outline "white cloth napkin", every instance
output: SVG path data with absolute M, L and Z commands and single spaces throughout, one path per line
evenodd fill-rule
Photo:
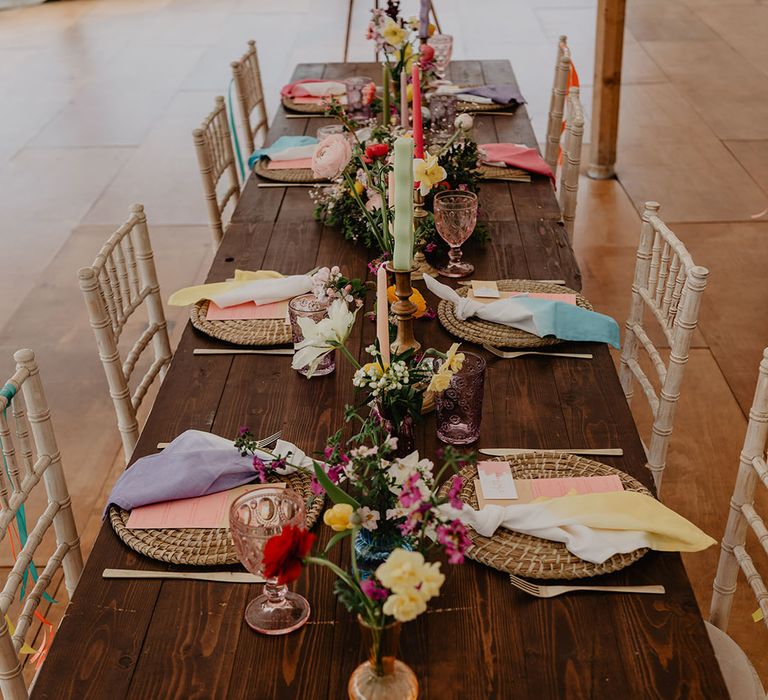
M 291 298 L 309 292 L 312 287 L 312 281 L 310 275 L 294 275 L 280 278 L 257 280 L 237 284 L 226 291 L 211 295 L 210 299 L 220 307 L 224 308 L 248 302 L 253 302 L 258 305 L 266 304 Z
M 518 298 L 512 297 L 489 303 L 481 303 L 467 297 L 462 297 L 453 289 L 447 285 L 441 283 L 429 275 L 424 275 L 424 281 L 428 289 L 434 294 L 440 298 L 454 303 L 455 307 L 454 313 L 460 321 L 475 316 L 484 320 L 510 326 L 536 335 L 541 336 L 534 321 L 534 315 Z
M 307 92 L 311 96 L 315 97 L 334 96 L 346 94 L 346 88 L 343 83 L 335 81 L 323 81 L 321 82 L 309 82 L 300 84 L 301 89 Z
M 269 157 L 271 161 L 285 161 L 312 158 L 317 148 L 317 143 L 304 146 L 298 146 L 290 147 L 278 152 L 271 153 Z

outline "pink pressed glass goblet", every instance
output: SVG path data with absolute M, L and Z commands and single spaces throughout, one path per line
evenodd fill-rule
M 451 190 L 438 193 L 434 199 L 434 215 L 436 228 L 442 239 L 450 246 L 449 255 L 449 262 L 447 266 L 438 270 L 439 274 L 447 277 L 458 278 L 469 276 L 474 270 L 474 265 L 462 261 L 461 245 L 467 240 L 475 228 L 478 204 L 477 197 L 474 193 L 467 191 Z
M 245 493 L 234 501 L 230 509 L 229 517 L 231 534 L 238 557 L 246 569 L 255 575 L 262 575 L 263 554 L 267 542 L 271 537 L 280 534 L 284 526 L 304 527 L 306 514 L 304 501 L 298 493 L 287 488 L 267 487 Z M 307 600 L 300 595 L 289 591 L 286 585 L 277 585 L 277 579 L 268 579 L 265 584 L 264 593 L 250 602 L 245 610 L 245 620 L 250 627 L 259 632 L 270 635 L 279 635 L 289 633 L 305 624 L 310 614 L 310 606 Z

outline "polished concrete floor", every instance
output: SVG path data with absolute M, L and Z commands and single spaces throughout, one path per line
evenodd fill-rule
M 123 464 L 112 408 L 76 281 L 76 269 L 90 262 L 105 238 L 124 220 L 132 201 L 146 204 L 163 292 L 200 280 L 213 254 L 190 133 L 227 87 L 230 61 L 241 54 L 247 38 L 257 39 L 270 112 L 277 107 L 277 92 L 299 61 L 342 61 L 349 0 L 59 0 L 32 8 L 0 11 L 0 253 L 4 262 L 0 288 L 0 372 L 10 375 L 12 351 L 26 345 L 38 351 L 85 549 L 93 544 L 105 495 Z M 721 535 L 762 347 L 768 345 L 768 287 L 765 283 L 768 192 L 768 6 L 756 0 L 628 0 L 617 181 L 581 181 L 575 245 L 583 271 L 585 292 L 597 307 L 623 321 L 627 312 L 639 223 L 638 210 L 647 198 L 662 202 L 662 215 L 711 274 L 685 382 L 665 482 L 665 501 L 717 538 Z M 437 2 L 442 29 L 455 35 L 455 58 L 511 58 L 539 136 L 543 138 L 557 36 L 569 35 L 589 115 L 596 0 L 484 0 L 480 3 Z M 768 682 L 765 630 L 750 620 L 755 605 L 742 586 L 730 629 Z M 702 609 L 706 613 L 718 553 L 714 550 L 685 557 Z M 363 36 L 370 3 L 355 1 L 348 50 L 349 60 L 369 60 L 373 52 Z M 185 312 L 168 311 L 176 336 L 185 321 Z M 638 402 L 637 421 L 646 427 L 649 419 Z M 11 552 L 1 551 L 0 564 L 8 566 Z M 416 0 L 402 0 L 409 14 Z

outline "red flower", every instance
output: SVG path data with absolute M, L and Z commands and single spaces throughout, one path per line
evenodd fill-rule
M 427 44 L 425 44 L 420 47 L 420 56 L 419 60 L 421 65 L 425 66 L 431 63 L 434 59 L 435 51 L 433 47 Z
M 295 581 L 301 573 L 302 561 L 309 554 L 316 536 L 301 528 L 286 525 L 279 534 L 269 539 L 265 547 L 263 557 L 263 574 L 268 579 L 276 577 L 279 585 L 284 585 Z
M 389 146 L 386 144 L 373 144 L 366 147 L 365 152 L 365 156 L 371 160 L 378 158 L 385 157 L 389 152 Z

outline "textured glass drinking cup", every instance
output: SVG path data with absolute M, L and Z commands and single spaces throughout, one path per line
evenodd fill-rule
M 289 300 L 289 316 L 292 332 L 292 340 L 295 346 L 304 339 L 298 320 L 300 318 L 308 318 L 316 323 L 328 317 L 328 305 L 320 300 L 313 294 L 304 294 Z M 332 350 L 322 359 L 311 377 L 329 375 L 335 370 L 335 350 Z M 309 366 L 296 370 L 304 376 L 308 376 Z
M 439 235 L 450 247 L 449 252 L 449 263 L 444 267 L 438 270 L 439 274 L 447 277 L 456 278 L 466 277 L 474 272 L 474 266 L 470 263 L 462 261 L 462 255 L 461 246 L 473 232 L 476 224 L 478 204 L 477 195 L 471 192 L 460 190 L 450 190 L 437 193 L 434 199 L 434 213 L 435 225 Z
M 465 358 L 461 370 L 454 374 L 447 389 L 435 395 L 435 402 L 438 438 L 445 443 L 456 445 L 463 445 L 476 442 L 480 435 L 486 366 L 486 359 L 474 353 L 464 352 Z M 441 361 L 436 359 L 438 366 Z

